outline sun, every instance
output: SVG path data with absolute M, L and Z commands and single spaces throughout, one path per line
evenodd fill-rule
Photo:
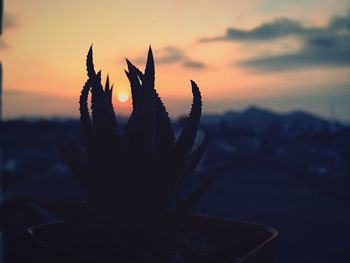
M 129 97 L 128 93 L 122 91 L 121 93 L 120 91 L 117 95 L 118 100 L 123 103 L 127 101 Z

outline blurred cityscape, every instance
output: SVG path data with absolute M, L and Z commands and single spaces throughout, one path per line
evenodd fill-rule
M 199 172 L 209 171 L 217 174 L 214 181 L 198 205 L 195 212 L 266 224 L 274 227 L 280 232 L 277 251 L 277 262 L 350 262 L 350 190 L 350 127 L 332 120 L 326 120 L 302 111 L 281 114 L 251 106 L 242 112 L 227 112 L 221 115 L 203 115 L 201 128 L 209 134 L 209 145 L 204 159 L 199 168 Z M 78 183 L 55 147 L 59 141 L 67 138 L 80 139 L 80 125 L 78 119 L 26 120 L 0 121 L 0 139 L 3 193 L 5 197 L 18 193 L 47 201 L 62 202 L 74 202 L 85 198 Z M 173 127 L 180 130 L 187 118 L 179 118 Z M 121 126 L 125 125 L 127 119 L 122 119 Z

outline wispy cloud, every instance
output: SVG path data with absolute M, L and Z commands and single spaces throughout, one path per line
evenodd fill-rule
M 327 27 L 314 29 L 309 29 L 310 33 L 305 33 L 302 37 L 303 45 L 302 49 L 293 54 L 285 54 L 268 57 L 260 57 L 242 61 L 238 63 L 239 65 L 251 68 L 260 71 L 278 71 L 319 66 L 333 67 L 342 66 L 350 66 L 350 16 L 345 17 L 336 17 L 329 23 Z
M 15 28 L 17 25 L 18 27 L 17 18 L 14 14 L 10 13 L 5 13 L 3 19 L 3 29 L 7 30 L 8 29 Z
M 4 31 L 15 28 L 17 25 L 18 27 L 17 19 L 15 15 L 13 14 L 5 13 L 3 18 L 2 23 L 1 29 Z M 8 47 L 4 39 L 4 38 L 3 34 L 0 38 L 0 49 L 3 49 Z
M 42 92 L 17 89 L 9 88 L 4 88 L 3 94 L 4 108 L 4 114 L 6 119 L 21 116 L 23 117 L 28 116 L 44 116 L 48 117 L 57 116 L 78 116 L 78 112 L 76 109 L 76 97 L 67 97 L 54 94 L 49 94 Z
M 188 68 L 198 69 L 202 69 L 206 68 L 206 65 L 203 63 L 198 61 L 188 60 L 183 63 L 183 67 Z
M 230 41 L 260 41 L 274 39 L 279 37 L 283 37 L 291 35 L 302 34 L 308 33 L 314 29 L 305 28 L 301 23 L 295 20 L 285 18 L 281 18 L 261 25 L 250 30 L 246 30 L 234 28 L 228 28 L 225 34 L 219 36 L 204 38 L 200 39 L 199 42 L 207 42 Z
M 8 48 L 7 47 L 7 46 L 3 39 L 1 37 L 0 40 L 0 49 Z
M 185 58 L 184 53 L 181 49 L 172 46 L 168 46 L 156 51 L 155 54 L 155 62 L 158 64 L 170 64 L 175 63 L 184 59 Z M 141 64 L 145 63 L 146 59 L 146 56 L 139 56 L 134 59 L 135 64 Z
M 284 18 L 261 24 L 261 25 L 250 30 L 245 30 L 234 28 L 227 29 L 226 34 L 221 36 L 201 39 L 200 42 L 234 41 L 243 43 L 250 42 L 265 42 L 287 37 L 294 36 L 298 38 L 302 45 L 301 49 L 291 54 L 281 54 L 277 55 L 252 58 L 235 63 L 234 66 L 240 66 L 250 68 L 256 71 L 280 71 L 300 68 L 325 66 L 327 67 L 346 66 L 350 66 L 350 13 L 346 16 L 335 16 L 325 27 L 306 27 L 299 21 Z
M 325 37 L 313 38 L 306 42 L 303 49 L 293 54 L 289 54 L 267 57 L 261 57 L 241 61 L 237 64 L 240 66 L 251 68 L 257 71 L 281 71 L 302 68 L 320 66 L 332 67 L 343 66 L 350 66 L 350 36 L 334 36 L 332 37 Z
M 235 28 L 228 28 L 225 34 L 219 36 L 203 38 L 199 39 L 199 42 L 207 42 L 230 41 L 261 41 L 272 40 L 278 38 L 290 36 L 292 35 L 305 37 L 316 36 L 333 33 L 342 30 L 350 31 L 350 13 L 346 16 L 338 16 L 333 18 L 326 27 L 309 27 L 305 26 L 299 21 L 287 18 L 281 18 L 268 22 L 262 24 L 252 29 L 248 30 L 241 29 Z
M 156 59 L 157 63 L 162 64 L 170 64 L 185 59 L 185 56 L 183 51 L 178 48 L 170 46 L 169 47 L 165 47 L 162 51 L 162 54 L 158 57 Z
M 182 67 L 187 68 L 199 70 L 206 68 L 206 67 L 205 63 L 198 61 L 193 60 L 186 55 L 184 50 L 181 49 L 173 46 L 167 46 L 155 52 L 155 60 L 156 64 L 160 65 L 164 65 L 177 63 L 181 63 Z M 141 64 L 145 63 L 146 58 L 142 56 L 135 58 L 134 61 L 137 64 Z

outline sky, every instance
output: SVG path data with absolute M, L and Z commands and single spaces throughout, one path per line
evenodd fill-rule
M 188 113 L 191 105 L 190 79 L 194 79 L 202 91 L 205 113 L 218 113 L 230 110 L 241 110 L 252 104 L 278 111 L 305 110 L 329 118 L 330 105 L 333 105 L 333 114 L 340 120 L 350 121 L 350 2 L 346 0 L 200 0 L 175 1 L 161 0 L 135 1 L 99 0 L 62 0 L 58 1 L 36 0 L 5 0 L 4 30 L 0 40 L 0 58 L 3 65 L 4 95 L 4 118 L 14 118 L 30 116 L 78 116 L 78 96 L 86 79 L 85 60 L 89 46 L 93 45 L 95 67 L 102 70 L 103 79 L 108 73 L 115 86 L 114 104 L 117 114 L 126 115 L 130 113 L 131 102 L 118 102 L 117 95 L 130 89 L 124 70 L 126 66 L 125 57 L 129 59 L 143 70 L 148 46 L 152 45 L 156 63 L 156 87 L 173 117 Z

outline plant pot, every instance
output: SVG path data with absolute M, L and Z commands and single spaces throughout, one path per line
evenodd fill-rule
M 275 252 L 275 243 L 278 232 L 273 228 L 258 224 L 254 224 L 222 218 L 214 217 L 199 214 L 190 216 L 185 225 L 186 232 L 190 233 L 197 238 L 205 240 L 206 246 L 210 248 L 210 255 L 205 253 L 200 257 L 196 256 L 193 262 L 230 262 L 234 263 L 274 262 Z M 104 253 L 99 246 L 95 246 L 90 248 L 88 253 L 82 253 L 65 245 L 67 242 L 71 244 L 71 226 L 65 222 L 61 221 L 35 226 L 27 229 L 28 239 L 26 262 L 110 262 L 116 262 L 107 260 L 111 255 L 106 258 Z M 140 262 L 149 262 L 146 260 L 140 260 Z M 32 260 L 28 261 L 29 257 Z
M 275 245 L 278 232 L 274 228 L 260 224 L 243 222 L 241 221 L 198 214 L 190 217 L 187 223 L 187 226 L 194 231 L 206 237 L 209 241 L 209 243 L 218 243 L 226 249 L 228 253 L 227 258 L 225 262 L 236 263 L 260 263 L 275 262 Z

